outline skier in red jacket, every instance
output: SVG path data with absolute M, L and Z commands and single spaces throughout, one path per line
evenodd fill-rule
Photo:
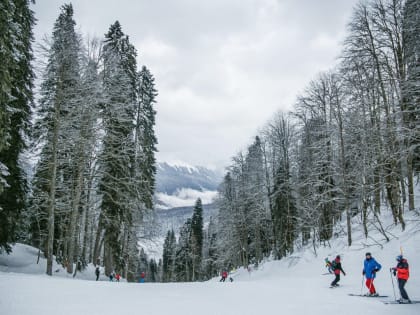
M 404 287 L 409 277 L 409 266 L 407 261 L 402 255 L 398 255 L 396 259 L 398 262 L 397 266 L 393 268 L 391 268 L 391 272 L 392 270 L 395 277 L 396 275 L 398 280 L 398 286 L 400 291 L 401 299 L 398 301 L 401 303 L 411 303 L 411 302 L 406 291 Z
M 226 270 L 225 270 L 223 271 L 222 271 L 221 275 L 222 279 L 221 277 L 220 282 L 225 282 L 226 278 L 227 278 L 228 274 Z

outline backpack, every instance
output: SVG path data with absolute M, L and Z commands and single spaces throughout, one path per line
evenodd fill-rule
M 338 264 L 335 259 L 331 262 L 331 266 L 334 271 L 337 267 L 338 265 Z

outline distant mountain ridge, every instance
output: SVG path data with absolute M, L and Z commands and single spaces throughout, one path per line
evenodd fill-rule
M 174 164 L 166 162 L 160 162 L 157 165 L 155 200 L 156 208 L 161 209 L 168 209 L 178 207 L 189 207 L 193 205 L 197 198 L 201 198 L 204 204 L 209 204 L 216 195 L 218 187 L 222 180 L 222 173 L 200 166 L 191 166 L 182 162 Z
M 204 191 L 206 190 L 215 191 L 220 183 L 222 176 L 217 172 L 204 167 L 198 166 L 178 165 L 174 164 L 172 165 L 166 162 L 157 163 L 156 187 L 156 191 L 171 195 L 183 188 Z

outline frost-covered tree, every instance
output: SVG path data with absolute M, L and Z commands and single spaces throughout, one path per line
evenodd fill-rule
M 217 258 L 218 258 L 217 247 L 217 229 L 215 221 L 213 217 L 211 217 L 209 222 L 208 227 L 204 232 L 203 247 L 203 261 L 202 266 L 205 279 L 209 279 L 218 275 Z
M 300 158 L 300 189 L 305 195 L 309 207 L 313 209 L 319 214 L 315 216 L 319 229 L 319 240 L 324 241 L 329 240 L 332 235 L 334 222 L 338 215 L 336 202 L 337 188 L 335 177 L 336 161 L 334 158 L 334 140 L 333 135 L 334 125 L 332 119 L 332 93 L 325 75 L 321 75 L 318 79 L 311 82 L 306 90 L 298 99 L 296 114 L 300 119 L 304 127 L 302 133 L 302 146 L 299 154 Z
M 273 172 L 273 182 L 270 189 L 271 216 L 273 223 L 274 254 L 278 258 L 284 257 L 294 251 L 294 242 L 297 238 L 298 232 L 298 216 L 296 202 L 294 197 L 295 193 L 293 187 L 291 170 L 290 153 L 292 142 L 292 128 L 285 115 L 277 115 L 269 125 L 267 137 L 270 143 L 273 168 L 277 168 Z
M 24 0 L 5 0 L 0 3 L 0 97 L 0 250 L 10 251 L 10 243 L 16 241 L 18 225 L 22 218 L 22 212 L 26 206 L 27 181 L 25 172 L 22 167 L 21 155 L 26 146 L 25 137 L 28 133 L 30 125 L 31 104 L 33 97 L 32 89 L 34 76 L 31 63 L 33 56 L 31 47 L 33 39 L 32 30 L 35 22 L 34 15 L 29 6 L 32 1 Z
M 192 276 L 191 280 L 193 281 L 200 280 L 201 275 L 202 263 L 203 239 L 203 209 L 202 202 L 199 197 L 196 201 L 193 211 L 191 222 L 190 250 L 191 250 L 192 270 L 191 272 Z
M 162 268 L 162 281 L 165 282 L 170 282 L 174 280 L 174 268 L 175 264 L 176 244 L 176 239 L 175 234 L 173 230 L 169 231 L 168 231 L 165 239 L 163 247 Z
M 420 2 L 413 0 L 406 0 L 403 9 L 402 36 L 403 64 L 406 71 L 406 75 L 402 83 L 402 97 L 404 106 L 403 111 L 405 126 L 407 129 L 408 162 L 409 172 L 419 172 L 420 168 L 420 131 L 418 127 L 418 121 L 420 121 L 419 106 L 420 108 L 420 87 L 418 83 L 420 79 Z M 410 206 L 410 210 L 414 208 L 414 201 Z M 412 191 L 409 196 L 412 196 Z
M 101 212 L 97 237 L 99 239 L 104 231 L 104 251 L 105 271 L 108 275 L 115 268 L 121 269 L 124 265 L 123 256 L 124 230 L 129 229 L 132 219 L 131 207 L 135 191 L 132 179 L 132 160 L 134 149 L 133 136 L 136 94 L 135 87 L 135 51 L 122 31 L 118 21 L 112 25 L 106 35 L 103 50 L 103 67 L 104 103 L 102 111 L 102 115 L 104 132 L 102 153 L 99 160 L 101 177 L 99 189 L 102 195 Z
M 33 205 L 37 213 L 41 213 L 41 220 L 48 220 L 46 226 L 48 234 L 46 241 L 47 265 L 47 274 L 52 275 L 52 262 L 54 250 L 54 233 L 57 227 L 55 220 L 57 207 L 62 210 L 61 214 L 68 212 L 70 208 L 69 200 L 70 188 L 70 161 L 72 145 L 72 136 L 74 129 L 71 123 L 75 121 L 75 112 L 77 108 L 80 92 L 80 69 L 79 65 L 80 49 L 80 39 L 75 30 L 75 22 L 73 18 L 73 9 L 71 5 L 63 5 L 60 14 L 55 23 L 52 38 L 52 43 L 48 53 L 48 61 L 41 87 L 41 97 L 37 111 L 38 117 L 34 134 L 38 144 L 42 146 L 41 156 L 37 166 L 33 184 Z
M 141 187 L 141 199 L 145 206 L 150 210 L 153 206 L 153 197 L 155 185 L 156 163 L 155 155 L 157 142 L 154 130 L 156 111 L 153 109 L 156 102 L 157 91 L 155 88 L 154 78 L 150 71 L 144 65 L 138 75 L 138 99 L 136 109 L 135 144 L 135 166 L 137 179 Z
M 190 243 L 191 235 L 191 219 L 189 218 L 181 228 L 176 250 L 175 259 L 175 280 L 180 282 L 191 281 L 192 277 L 192 264 Z

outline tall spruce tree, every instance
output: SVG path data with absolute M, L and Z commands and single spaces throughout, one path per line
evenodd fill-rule
M 209 225 L 204 235 L 203 246 L 203 270 L 204 278 L 209 279 L 218 275 L 217 260 L 218 256 L 217 247 L 217 229 L 215 221 L 211 216 L 210 218 Z
M 191 280 L 193 281 L 200 280 L 201 274 L 202 261 L 203 241 L 203 209 L 202 202 L 200 198 L 198 198 L 195 204 L 191 221 L 191 237 L 190 241 L 191 245 L 190 246 L 191 251 L 192 269 L 191 273 L 192 277 Z
M 74 114 L 79 100 L 80 88 L 79 60 L 80 54 L 80 39 L 75 30 L 75 22 L 73 18 L 73 8 L 71 4 L 61 6 L 61 12 L 54 25 L 51 46 L 48 53 L 48 62 L 41 87 L 41 96 L 39 106 L 37 110 L 38 117 L 34 133 L 37 143 L 42 145 L 42 149 L 39 162 L 36 168 L 33 185 L 33 205 L 40 215 L 42 220 L 46 220 L 47 236 L 45 241 L 47 257 L 47 274 L 52 276 L 52 263 L 54 251 L 56 247 L 54 234 L 57 227 L 64 225 L 57 225 L 55 221 L 57 206 L 61 208 L 63 217 L 70 209 L 67 190 L 69 189 L 70 163 L 69 159 L 72 146 L 73 123 L 75 119 Z M 58 198 L 61 202 L 57 202 Z
M 33 58 L 31 44 L 33 40 L 32 29 L 34 25 L 34 15 L 29 6 L 30 0 L 3 0 L 0 5 L 0 127 L 0 252 L 3 248 L 8 253 L 11 249 L 9 245 L 17 239 L 17 228 L 22 216 L 22 212 L 25 206 L 27 188 L 26 175 L 20 162 L 20 155 L 26 147 L 24 136 L 28 133 L 30 122 L 31 104 L 33 99 L 32 90 L 34 77 L 31 62 Z
M 156 163 L 155 156 L 157 141 L 154 131 L 155 119 L 156 111 L 153 109 L 156 102 L 157 91 L 155 88 L 154 78 L 150 71 L 144 65 L 138 75 L 138 101 L 136 111 L 135 147 L 135 163 L 136 171 L 141 188 L 141 199 L 147 209 L 152 209 L 153 205 L 153 197 L 155 185 Z
M 102 112 L 104 134 L 102 154 L 99 161 L 101 177 L 99 189 L 102 196 L 101 213 L 97 237 L 101 237 L 102 231 L 104 231 L 104 249 L 105 271 L 108 275 L 114 268 L 122 270 L 125 264 L 123 257 L 124 232 L 130 230 L 133 218 L 131 209 L 141 207 L 136 199 L 138 189 L 133 176 L 134 163 L 133 159 L 135 152 L 133 136 L 135 117 L 136 87 L 136 51 L 122 31 L 120 23 L 117 21 L 112 25 L 106 35 L 103 50 L 103 59 L 104 63 L 103 78 L 105 100 Z
M 180 234 L 177 245 L 175 259 L 175 279 L 180 282 L 185 281 L 191 281 L 192 277 L 191 273 L 192 269 L 192 264 L 190 243 L 191 235 L 191 218 L 189 218 L 180 229 Z
M 174 268 L 176 248 L 176 241 L 175 234 L 173 230 L 169 231 L 168 231 L 165 239 L 163 247 L 162 268 L 162 281 L 165 282 L 170 282 L 174 280 Z

